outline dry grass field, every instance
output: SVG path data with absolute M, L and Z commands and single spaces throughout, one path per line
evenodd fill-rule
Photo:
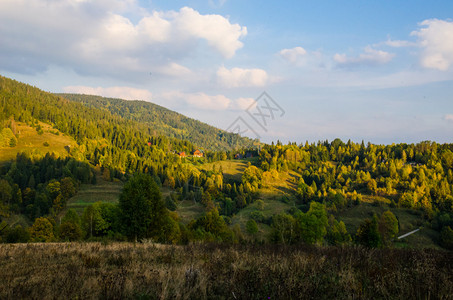
M 63 243 L 59 244 L 0 244 L 0 299 L 451 299 L 453 295 L 453 253 L 444 251 L 430 250 L 377 249 L 372 250 L 359 247 L 335 247 L 227 245 L 206 244 L 182 246 L 118 243 L 109 244 L 91 243 Z

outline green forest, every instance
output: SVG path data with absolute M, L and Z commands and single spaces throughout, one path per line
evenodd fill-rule
M 372 248 L 412 247 L 453 249 L 453 145 L 426 141 L 414 144 L 375 145 L 371 143 L 335 140 L 310 143 L 280 142 L 264 144 L 223 131 L 150 103 L 72 94 L 52 94 L 4 77 L 0 77 L 0 153 L 17 152 L 15 158 L 0 157 L 0 242 L 131 241 L 137 242 L 150 241 L 168 244 L 189 244 L 193 242 L 207 242 L 237 244 L 315 245 L 321 246 L 356 245 Z M 87 201 L 77 210 L 70 207 L 82 191 L 102 184 L 122 186 L 112 201 Z M 29 128 L 33 137 L 47 137 L 42 146 L 49 151 L 33 151 L 25 147 L 24 128 Z M 413 234 L 422 238 L 412 244 L 397 237 L 417 228 L 421 232 Z M 53 147 L 56 137 L 75 141 L 57 152 Z M 199 148 L 204 157 L 190 155 Z

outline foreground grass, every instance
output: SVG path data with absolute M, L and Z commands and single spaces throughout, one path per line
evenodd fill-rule
M 43 299 L 55 298 L 108 299 L 270 299 L 328 298 L 333 299 L 360 298 L 425 299 L 451 299 L 453 294 L 453 253 L 434 250 L 413 250 L 391 249 L 371 250 L 358 247 L 335 248 L 268 246 L 242 246 L 200 245 L 178 246 L 118 243 L 106 245 L 96 243 L 64 244 L 0 244 L 0 299 L 36 298 Z

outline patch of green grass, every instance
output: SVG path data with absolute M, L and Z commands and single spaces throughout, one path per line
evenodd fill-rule
M 248 165 L 248 160 L 227 160 L 225 161 L 220 161 L 212 163 L 204 164 L 199 167 L 200 169 L 209 171 L 213 169 L 213 165 L 217 171 L 222 167 L 223 174 L 226 181 L 232 181 L 241 182 L 242 174 Z
M 66 157 L 69 153 L 64 147 L 69 145 L 72 147 L 76 146 L 76 142 L 70 137 L 65 135 L 57 130 L 52 128 L 49 124 L 39 122 L 44 134 L 39 135 L 35 128 L 21 122 L 16 122 L 18 135 L 17 144 L 15 147 L 0 147 L 0 161 L 7 161 L 15 159 L 17 154 L 24 152 L 28 154 L 37 154 L 44 155 L 47 153 L 55 153 L 56 156 Z
M 94 185 L 90 184 L 83 184 L 77 194 L 68 201 L 65 211 L 71 208 L 75 209 L 80 215 L 82 214 L 84 209 L 88 206 L 96 202 L 118 203 L 120 194 L 124 183 L 115 181 L 113 182 L 103 180 L 100 176 L 97 179 L 97 184 Z
M 192 220 L 196 219 L 202 215 L 205 210 L 204 206 L 201 204 L 197 202 L 195 202 L 191 200 L 185 200 L 178 202 L 178 206 L 176 211 L 179 216 L 184 224 L 187 224 Z
M 32 223 L 26 216 L 21 214 L 19 215 L 15 214 L 11 214 L 8 218 L 4 218 L 4 220 L 11 228 L 16 226 L 19 225 L 20 225 L 25 228 L 31 226 L 32 224 Z
M 395 208 L 390 208 L 385 205 L 374 205 L 367 203 L 360 203 L 362 204 L 342 210 L 335 214 L 337 219 L 344 222 L 348 231 L 351 235 L 355 235 L 360 224 L 366 219 L 371 219 L 374 213 L 379 216 L 385 211 L 390 210 L 396 216 L 399 222 L 399 231 L 398 236 L 419 228 L 423 225 L 424 221 L 420 212 L 415 210 Z M 422 230 L 396 243 L 397 246 L 404 247 L 404 245 L 415 248 L 439 248 L 436 244 L 438 233 L 431 229 L 423 228 Z
M 246 223 L 250 218 L 250 214 L 255 211 L 259 211 L 263 213 L 265 219 L 272 217 L 273 215 L 283 213 L 289 210 L 293 205 L 285 203 L 276 200 L 270 199 L 262 199 L 264 203 L 263 209 L 260 209 L 256 201 L 238 212 L 237 214 L 232 217 L 232 225 L 239 224 L 243 232 L 246 232 Z M 258 223 L 259 231 L 257 235 L 257 239 L 265 239 L 270 232 L 270 226 L 262 223 Z
M 278 173 L 278 178 L 272 179 L 272 182 L 263 182 L 263 186 L 260 192 L 267 198 L 274 198 L 274 199 L 279 197 L 284 196 L 291 198 L 294 194 L 297 188 L 297 183 L 299 179 L 300 175 L 293 171 L 283 172 Z
M 440 240 L 440 233 L 430 228 L 422 227 L 419 231 L 400 240 L 396 240 L 394 243 L 395 247 L 404 248 L 419 248 L 417 249 L 426 248 L 430 248 L 443 249 L 435 242 Z M 408 232 L 400 232 L 399 235 L 401 235 Z

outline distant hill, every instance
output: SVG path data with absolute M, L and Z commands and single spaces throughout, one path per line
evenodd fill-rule
M 252 147 L 253 140 L 245 137 L 241 137 L 235 134 L 224 131 L 197 120 L 193 119 L 150 102 L 140 101 L 134 101 L 90 95 L 72 94 L 55 94 L 71 101 L 80 103 L 90 108 L 94 108 L 107 111 L 114 115 L 125 119 L 134 121 L 145 124 L 151 128 L 154 135 L 160 135 L 189 141 L 193 144 L 200 147 L 211 150 L 228 150 L 238 148 Z

